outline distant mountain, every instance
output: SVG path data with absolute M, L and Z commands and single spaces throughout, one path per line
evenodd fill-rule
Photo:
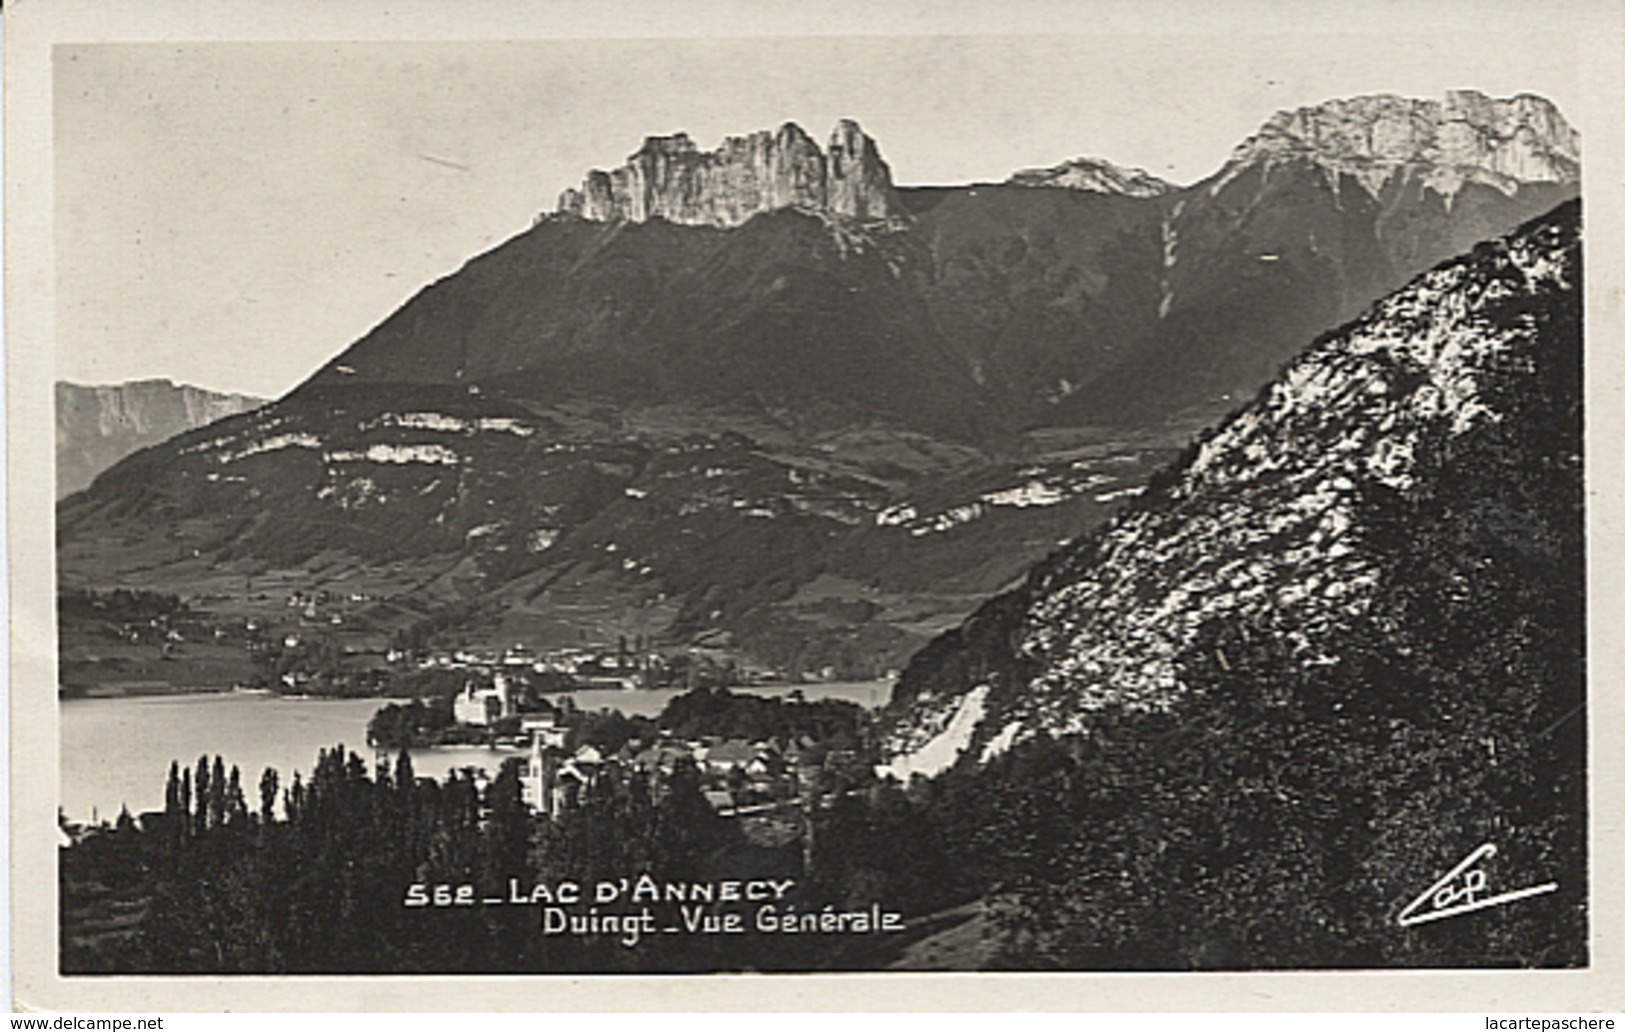
M 1551 103 L 1528 95 L 1497 101 L 1473 91 L 1454 91 L 1441 102 L 1371 95 L 1276 114 L 1211 177 L 1164 198 L 1156 325 L 1119 354 L 1121 360 L 1078 388 L 1055 419 L 1134 422 L 1171 407 L 1198 406 L 1214 416 L 1251 393 L 1316 332 L 1358 315 L 1370 302 L 1424 269 L 1578 195 L 1578 136 Z
M 89 485 L 95 476 L 134 451 L 157 444 L 177 434 L 261 406 L 266 400 L 246 395 L 214 392 L 160 378 L 114 385 L 88 386 L 59 381 L 55 387 L 57 498 L 62 498 Z
M 1007 183 L 1018 186 L 1064 188 L 1136 197 L 1156 197 L 1174 191 L 1177 187 L 1139 168 L 1125 168 L 1099 158 L 1079 157 L 1049 168 L 1021 170 L 1012 175 Z
M 388 571 L 395 601 L 343 632 L 375 642 L 445 606 L 458 611 L 462 634 L 494 642 L 612 640 L 622 633 L 723 641 L 792 672 L 830 669 L 855 676 L 891 668 L 1059 544 L 1083 534 L 1128 499 L 1197 430 L 1235 406 L 1312 338 L 1428 266 L 1576 195 L 1573 179 L 1517 179 L 1551 170 L 1484 151 L 1493 182 L 1468 177 L 1446 196 L 1406 158 L 1375 195 L 1316 157 L 1281 159 L 1246 144 L 1208 181 L 1155 196 L 1008 185 L 897 188 L 875 142 L 845 121 L 822 149 L 793 124 L 701 151 L 684 136 L 650 138 L 622 169 L 595 174 L 528 230 L 425 289 L 276 404 L 131 459 L 58 511 L 63 582 L 84 586 L 127 579 L 167 591 L 232 571 L 273 567 L 362 582 Z M 1541 132 L 1573 143 L 1554 111 Z
M 1579 176 L 1579 137 L 1549 100 L 1528 94 L 1496 100 L 1474 90 L 1449 91 L 1442 101 L 1409 99 L 1391 95 L 1366 96 L 1279 112 L 1235 151 L 1227 170 L 1258 164 L 1287 164 L 1307 159 L 1334 174 L 1354 176 L 1366 192 L 1376 197 L 1394 176 L 1419 178 L 1443 197 L 1452 198 L 1468 183 L 1487 185 L 1511 196 L 1528 183 L 1576 183 Z

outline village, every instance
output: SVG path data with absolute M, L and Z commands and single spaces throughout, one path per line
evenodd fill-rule
M 614 644 L 582 640 L 575 644 L 539 649 L 523 642 L 500 647 L 445 643 L 447 631 L 427 632 L 420 626 L 395 634 L 387 645 L 377 645 L 353 634 L 346 611 L 376 600 L 367 594 L 293 590 L 285 601 L 296 620 L 290 625 L 249 620 L 241 628 L 262 667 L 275 673 L 274 690 L 302 694 L 385 695 L 390 682 L 389 673 L 410 670 L 498 670 L 565 680 L 574 688 L 586 690 L 627 690 L 835 682 L 840 677 L 837 668 L 828 664 L 781 670 L 752 662 L 734 652 L 726 632 L 703 633 L 682 645 L 657 645 L 642 636 L 619 635 Z
M 183 599 L 142 592 L 64 593 L 65 612 L 80 621 L 103 656 L 116 647 L 160 652 L 151 682 L 91 688 L 92 694 L 163 693 L 165 672 L 190 667 L 207 652 L 238 655 L 239 674 L 213 688 L 297 698 L 375 698 L 380 704 L 365 730 L 376 761 L 393 761 L 402 749 L 442 752 L 484 787 L 511 761 L 520 766 L 524 802 L 533 812 L 556 817 L 600 789 L 607 791 L 634 778 L 644 778 L 658 790 L 680 773 L 696 785 L 715 814 L 728 817 L 767 813 L 806 798 L 849 790 L 873 779 L 866 711 L 886 701 L 887 684 L 840 685 L 833 668 L 780 670 L 749 663 L 720 635 L 657 645 L 635 635 L 542 649 L 518 641 L 503 647 L 454 644 L 444 629 L 424 634 L 362 635 L 358 613 L 377 600 L 363 593 L 294 589 L 270 597 L 256 614 L 222 618 L 201 607 L 220 600 L 206 595 Z M 850 700 L 820 698 L 826 685 Z M 455 750 L 470 750 L 466 766 Z
M 582 710 L 570 692 L 545 696 L 527 672 L 558 675 L 566 672 L 537 662 L 522 672 L 502 667 L 465 666 L 461 688 L 448 698 L 385 705 L 369 726 L 369 738 L 380 759 L 403 747 L 453 748 L 483 745 L 519 764 L 524 802 L 535 812 L 556 817 L 594 792 L 634 777 L 645 778 L 659 789 L 682 771 L 692 775 L 715 813 L 728 817 L 760 813 L 798 802 L 806 795 L 846 791 L 868 780 L 873 765 L 866 746 L 867 715 L 857 704 L 830 699 L 810 702 L 796 689 L 783 698 L 732 693 L 725 687 L 701 686 L 671 698 L 657 717 L 628 716 L 615 709 Z M 481 768 L 472 770 L 477 784 L 487 784 L 495 772 Z M 596 685 L 613 676 L 597 672 L 580 684 Z M 601 657 L 592 661 L 591 670 L 603 671 Z M 551 677 L 543 683 L 555 688 L 561 682 Z
M 58 603 L 65 644 L 61 686 L 65 694 L 160 694 L 173 690 L 239 689 L 297 696 L 365 698 L 400 696 L 402 682 L 432 671 L 507 671 L 547 681 L 553 690 L 630 690 L 830 683 L 842 679 L 834 665 L 802 664 L 779 668 L 753 662 L 736 651 L 725 632 L 702 633 L 680 644 L 619 635 L 611 642 L 592 641 L 584 631 L 579 642 L 496 646 L 458 642 L 453 631 L 434 615 L 394 631 L 378 625 L 373 609 L 392 600 L 366 592 L 297 588 L 274 594 L 246 584 L 243 595 L 197 594 L 186 598 L 143 591 L 63 591 Z

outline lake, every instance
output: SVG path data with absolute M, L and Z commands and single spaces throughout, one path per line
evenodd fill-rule
M 124 804 L 134 813 L 163 807 L 165 778 L 172 760 L 194 767 L 200 754 L 221 755 L 227 767 L 239 766 L 245 798 L 257 809 L 259 779 L 266 766 L 277 768 L 285 787 L 295 769 L 309 774 L 319 749 L 341 744 L 373 761 L 365 739 L 366 722 L 387 699 L 345 700 L 226 693 L 63 700 L 60 704 L 61 732 L 60 804 L 72 820 L 113 819 Z M 494 771 L 505 757 L 522 754 L 520 750 L 494 750 L 476 747 L 413 751 L 414 768 L 420 775 L 440 778 L 453 769 L 471 765 Z M 843 698 L 865 706 L 884 705 L 891 687 L 885 681 L 752 687 L 734 690 L 764 695 L 785 695 L 799 687 L 808 699 Z M 578 707 L 588 710 L 614 708 L 628 714 L 654 716 L 678 690 L 638 691 L 590 690 L 571 693 Z

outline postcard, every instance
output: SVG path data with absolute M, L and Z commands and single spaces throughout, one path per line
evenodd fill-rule
M 6 24 L 13 861 L 16 993 L 22 1007 L 149 1009 L 1619 1009 L 1619 812 L 1614 640 L 1622 183 L 1617 101 L 1625 73 L 1621 12 L 1602 3 L 1349 5 L 1290 14 L 1270 4 L 949 4 L 928 12 L 827 5 L 289 5 L 276 15 L 176 0 L 131 9 L 42 0 L 14 5 Z

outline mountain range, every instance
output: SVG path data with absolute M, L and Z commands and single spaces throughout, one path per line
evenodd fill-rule
M 281 400 L 132 456 L 59 506 L 59 566 L 64 585 L 111 584 L 219 593 L 254 576 L 365 593 L 379 601 L 344 630 L 359 642 L 449 614 L 467 643 L 613 641 L 618 634 L 719 643 L 793 676 L 822 669 L 860 677 L 898 666 L 1049 552 L 1100 525 L 1195 434 L 1251 395 L 1320 332 L 1346 321 L 1418 273 L 1578 195 L 1578 137 L 1548 101 L 1457 92 L 1437 102 L 1368 96 L 1277 114 L 1203 181 L 1181 188 L 1089 158 L 991 185 L 897 186 L 878 144 L 846 120 L 823 147 L 793 124 L 700 151 L 685 134 L 650 138 L 618 169 L 591 172 L 528 230 L 425 289 Z

